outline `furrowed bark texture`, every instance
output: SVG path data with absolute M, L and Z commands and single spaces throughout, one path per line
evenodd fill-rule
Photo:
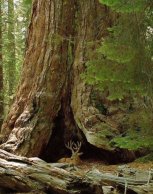
M 89 143 L 97 147 L 109 150 L 110 146 L 108 145 L 109 141 L 103 132 L 107 127 L 108 132 L 112 135 L 117 134 L 117 130 L 113 130 L 113 127 L 111 127 L 97 109 L 91 105 L 90 99 L 91 91 L 91 87 L 87 86 L 81 77 L 81 73 L 85 71 L 85 64 L 89 59 L 89 55 L 92 55 L 92 53 L 96 47 L 96 43 L 100 42 L 101 38 L 107 36 L 107 27 L 110 27 L 111 19 L 110 14 L 108 9 L 102 6 L 96 1 L 89 1 L 83 0 L 79 2 L 79 16 L 78 20 L 79 24 L 78 31 L 78 39 L 77 43 L 76 48 L 73 67 L 74 81 L 72 89 L 72 99 L 71 104 L 75 120 L 80 129 L 82 129 Z
M 68 68 L 67 53 L 68 45 L 67 34 L 71 34 L 72 25 L 71 24 L 73 18 L 73 14 L 74 1 L 65 1 L 59 0 L 55 1 L 45 0 L 33 1 L 33 12 L 29 29 L 27 43 L 27 49 L 23 66 L 22 78 L 15 101 L 12 106 L 7 119 L 2 128 L 2 133 L 6 138 L 9 134 L 8 141 L 2 146 L 8 150 L 13 151 L 19 154 L 28 155 L 38 155 L 43 147 L 45 147 L 51 135 L 55 117 L 56 117 L 61 105 L 62 91 L 66 79 Z
M 11 108 L 8 116 L 3 125 L 1 133 L 2 148 L 14 153 L 26 156 L 37 156 L 45 151 L 47 144 L 56 152 L 54 148 L 59 149 L 51 142 L 56 140 L 54 133 L 62 131 L 59 139 L 64 138 L 63 143 L 71 139 L 75 136 L 79 139 L 86 138 L 89 143 L 103 150 L 113 151 L 109 145 L 110 137 L 113 137 L 119 133 L 110 120 L 100 113 L 91 103 L 90 99 L 91 91 L 91 87 L 86 84 L 81 77 L 81 73 L 85 72 L 85 65 L 92 53 L 97 47 L 101 41 L 101 39 L 107 35 L 107 27 L 112 25 L 113 18 L 111 12 L 105 7 L 99 4 L 98 0 L 92 0 L 88 1 L 84 0 L 34 0 L 31 21 L 28 32 L 27 45 L 23 67 L 22 77 L 15 100 Z

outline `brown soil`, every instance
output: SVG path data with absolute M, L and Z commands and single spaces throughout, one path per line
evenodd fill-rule
M 123 165 L 125 164 L 111 165 L 110 165 L 100 162 L 101 161 L 96 161 L 90 160 L 92 161 L 87 160 L 89 161 L 82 161 L 82 162 L 78 167 L 87 172 L 88 171 L 95 168 L 96 169 L 97 169 L 102 172 L 114 174 L 118 173 L 117 172 L 117 170 L 118 166 Z M 140 170 L 148 170 L 152 168 L 153 168 L 153 162 L 141 163 L 137 162 L 134 162 L 126 164 L 127 165 L 131 168 L 134 168 Z

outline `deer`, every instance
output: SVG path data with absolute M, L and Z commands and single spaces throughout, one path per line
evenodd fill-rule
M 69 158 L 62 158 L 58 160 L 58 162 L 63 163 L 67 163 L 77 165 L 81 163 L 81 161 L 80 156 L 84 153 L 80 152 L 79 153 L 82 143 L 78 141 L 76 143 L 71 140 L 66 144 L 65 143 L 65 147 L 71 151 L 72 153 L 71 157 Z

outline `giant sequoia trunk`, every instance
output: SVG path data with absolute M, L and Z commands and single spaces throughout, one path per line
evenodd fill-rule
M 99 4 L 98 0 L 44 0 L 34 0 L 31 21 L 28 31 L 27 46 L 23 67 L 22 78 L 13 104 L 11 107 L 9 115 L 3 125 L 1 133 L 2 148 L 11 152 L 25 156 L 38 156 L 49 157 L 47 153 L 54 153 L 56 156 L 58 148 L 61 152 L 63 146 L 64 148 L 64 143 L 71 139 L 86 142 L 96 147 L 101 151 L 106 150 L 115 154 L 112 148 L 109 146 L 110 136 L 114 136 L 119 133 L 110 123 L 96 108 L 92 106 L 90 99 L 91 89 L 81 78 L 81 74 L 85 69 L 85 63 L 89 60 L 89 56 L 103 37 L 107 35 L 107 29 L 112 23 L 112 17 L 110 11 L 105 7 Z M 56 154 L 54 151 L 56 146 Z M 57 159 L 61 156 L 57 155 Z

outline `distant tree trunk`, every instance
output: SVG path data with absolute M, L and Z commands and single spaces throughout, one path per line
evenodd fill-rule
M 9 92 L 9 96 L 12 96 L 15 83 L 16 67 L 15 61 L 16 63 L 15 57 L 16 59 L 15 54 L 15 34 L 14 36 L 15 31 L 14 16 L 14 0 L 9 0 L 8 3 L 8 45 L 7 45 L 9 50 L 8 55 L 8 78 Z
M 107 29 L 112 23 L 111 13 L 107 8 L 99 4 L 98 0 L 92 0 L 88 1 L 84 0 L 34 0 L 33 5 L 32 16 L 28 34 L 27 47 L 23 68 L 22 77 L 15 100 L 12 106 L 9 114 L 3 125 L 1 133 L 2 148 L 15 153 L 27 156 L 38 156 L 48 150 L 48 154 L 53 151 L 57 155 L 57 150 L 61 150 L 65 142 L 71 139 L 83 141 L 86 139 L 91 144 L 103 150 L 108 150 L 112 153 L 112 149 L 109 145 L 110 135 L 118 134 L 118 132 L 90 102 L 91 87 L 87 86 L 81 77 L 81 73 L 85 71 L 85 64 L 103 37 L 107 35 Z
M 24 19 L 25 25 L 26 26 L 27 26 L 29 22 L 30 18 L 31 10 L 32 0 L 29 1 L 25 3 L 25 1 L 22 1 L 22 5 L 24 8 L 24 13 L 25 21 Z M 25 8 L 26 6 L 26 10 Z
M 0 127 L 1 127 L 3 120 L 3 116 L 4 112 L 3 107 L 3 61 L 2 46 L 2 1 L 0 0 Z

